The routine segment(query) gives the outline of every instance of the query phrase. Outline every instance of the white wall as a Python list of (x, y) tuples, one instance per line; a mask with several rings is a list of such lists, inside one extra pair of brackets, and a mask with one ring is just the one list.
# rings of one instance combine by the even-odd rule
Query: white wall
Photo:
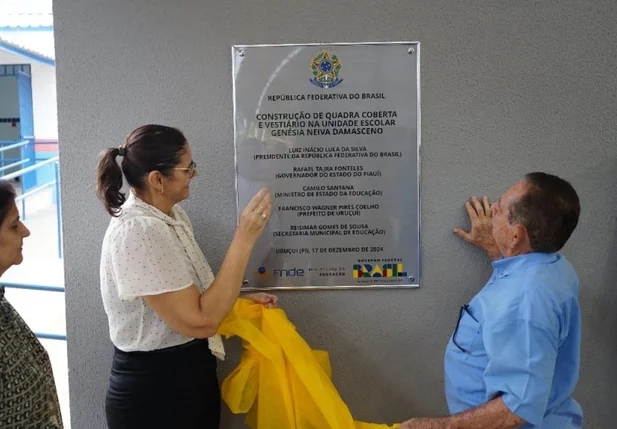
[[(468, 224), (463, 202), (471, 195), (485, 193), (494, 198), (525, 173), (541, 169), (570, 179), (582, 198), (582, 219), (565, 251), (580, 275), (583, 316), (582, 372), (576, 395), (585, 408), (587, 429), (608, 429), (616, 427), (617, 329), (617, 41), (615, 0), (507, 1), (445, 0), (218, 0), (155, 1), (151, 0), (54, 0), (60, 127), (68, 340), (72, 417), (74, 429), (104, 429), (103, 404), (112, 352), (100, 296), (98, 271), (101, 243), (109, 218), (95, 196), (97, 154), (104, 148), (118, 146), (135, 126), (155, 122), (181, 127), (186, 132), (201, 170), (185, 206), (194, 223), (197, 239), (215, 269), (220, 265), (235, 228), (234, 165), (230, 45), (234, 44), (419, 40), (422, 44), (422, 289), (281, 293), (281, 302), (294, 324), (311, 345), (331, 352), (334, 382), (356, 418), (375, 422), (399, 420), (416, 415), (439, 415), (447, 412), (443, 390), (443, 352), (457, 321), (459, 308), (483, 286), (489, 274), (489, 263), (480, 253), (454, 236), (451, 228)], [(239, 354), (232, 348), (229, 362), (220, 366), (221, 375), (229, 373)], [(222, 428), (241, 428), (241, 420), (225, 418)]]
[[(0, 64), (30, 64), (32, 69), (33, 112), (34, 116), (34, 124), (35, 136), (37, 140), (50, 140), (57, 141), (58, 137), (58, 132), (56, 90), (56, 72), (55, 67), (33, 61), (23, 57), (0, 50)], [(5, 97), (0, 90), (0, 99)], [(19, 117), (19, 110), (16, 116)]]

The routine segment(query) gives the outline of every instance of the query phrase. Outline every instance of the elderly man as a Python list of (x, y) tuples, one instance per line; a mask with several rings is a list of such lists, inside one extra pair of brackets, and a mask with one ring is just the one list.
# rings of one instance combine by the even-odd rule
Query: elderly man
[(583, 410), (572, 397), (578, 379), (580, 360), (581, 316), (578, 298), (579, 281), (573, 267), (559, 252), (577, 226), (580, 209), (577, 193), (568, 182), (552, 175), (541, 173), (531, 173), (505, 191), (497, 203), (490, 205), (486, 196), (481, 203), (475, 196), (466, 205), (471, 221), (471, 231), (467, 232), (456, 227), (455, 233), (467, 241), (483, 249), (493, 260), (493, 273), (485, 286), (469, 303), (461, 308), (458, 321), (445, 353), (445, 390), (451, 416), (442, 418), (415, 418), (402, 424), (402, 429), (511, 429), (515, 428), (582, 429)]

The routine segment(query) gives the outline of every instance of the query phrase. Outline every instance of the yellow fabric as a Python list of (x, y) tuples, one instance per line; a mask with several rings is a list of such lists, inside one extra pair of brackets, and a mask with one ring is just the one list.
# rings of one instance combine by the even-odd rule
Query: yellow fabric
[(400, 425), (374, 424), (355, 422), (331, 381), (331, 368), (327, 352), (311, 349), (299, 334), (281, 309), (268, 309), (245, 299), (240, 299), (219, 329), (219, 333), (227, 337), (236, 336), (242, 338), (244, 349), (240, 363), (222, 383), (222, 398), (234, 414), (247, 413), (245, 423), (253, 429), (384, 429), (395, 428)]

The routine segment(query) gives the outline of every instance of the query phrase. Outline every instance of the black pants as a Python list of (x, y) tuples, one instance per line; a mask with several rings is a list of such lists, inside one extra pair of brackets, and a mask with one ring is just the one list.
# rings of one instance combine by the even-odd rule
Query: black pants
[(218, 429), (220, 420), (220, 392), (216, 372), (216, 359), (209, 350), (207, 340), (196, 340), (180, 346), (148, 352), (125, 352), (115, 349), (109, 385), (105, 405), (108, 429), (170, 429), (174, 428), (191, 429)]

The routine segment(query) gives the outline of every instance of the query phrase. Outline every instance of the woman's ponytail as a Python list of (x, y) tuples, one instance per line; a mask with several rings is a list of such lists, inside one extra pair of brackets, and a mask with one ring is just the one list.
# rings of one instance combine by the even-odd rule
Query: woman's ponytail
[(97, 194), (102, 201), (106, 209), (111, 216), (117, 217), (120, 213), (122, 204), (125, 202), (126, 198), (125, 194), (121, 192), (123, 181), (123, 176), (122, 171), (116, 160), (117, 156), (120, 155), (121, 148), (111, 148), (102, 152), (99, 158), (98, 169)]
[[(126, 200), (125, 194), (121, 192), (124, 177), (130, 188), (140, 191), (144, 191), (148, 188), (146, 182), (149, 172), (158, 171), (165, 176), (172, 175), (179, 162), (187, 144), (186, 138), (180, 130), (167, 126), (150, 124), (136, 128), (126, 139), (125, 145), (118, 148), (111, 148), (101, 153), (98, 164), (98, 174), (97, 193), (110, 215), (116, 217), (120, 215), (121, 207)], [(122, 157), (122, 169), (116, 160), (118, 156)]]

